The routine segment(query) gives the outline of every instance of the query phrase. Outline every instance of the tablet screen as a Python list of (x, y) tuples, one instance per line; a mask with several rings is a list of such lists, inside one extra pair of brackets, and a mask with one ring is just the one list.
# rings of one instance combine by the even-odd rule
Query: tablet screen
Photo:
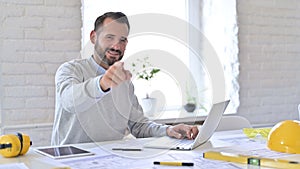
[(40, 153), (50, 157), (53, 158), (62, 158), (75, 157), (88, 155), (92, 155), (93, 153), (83, 149), (72, 146), (59, 146), (55, 147), (46, 147), (36, 148), (36, 151)]

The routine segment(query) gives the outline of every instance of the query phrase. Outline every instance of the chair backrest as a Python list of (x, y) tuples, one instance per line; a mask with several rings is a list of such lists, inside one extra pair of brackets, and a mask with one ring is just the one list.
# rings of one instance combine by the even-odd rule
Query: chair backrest
[(300, 121), (300, 103), (298, 106), (298, 111), (299, 119)]
[(250, 128), (252, 127), (249, 121), (244, 117), (240, 116), (235, 116), (236, 115), (232, 116), (224, 116), (222, 117), (218, 127), (216, 131), (232, 130), (236, 130), (246, 128)]

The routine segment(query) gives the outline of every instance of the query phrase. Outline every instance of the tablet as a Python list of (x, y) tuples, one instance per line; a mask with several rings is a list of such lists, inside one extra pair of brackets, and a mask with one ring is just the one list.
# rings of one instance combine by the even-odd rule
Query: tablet
[(91, 152), (74, 146), (67, 145), (65, 146), (57, 146), (45, 147), (41, 147), (35, 148), (35, 151), (41, 154), (45, 155), (54, 159), (68, 158), (75, 157), (85, 156), (89, 155), (93, 155), (94, 153)]

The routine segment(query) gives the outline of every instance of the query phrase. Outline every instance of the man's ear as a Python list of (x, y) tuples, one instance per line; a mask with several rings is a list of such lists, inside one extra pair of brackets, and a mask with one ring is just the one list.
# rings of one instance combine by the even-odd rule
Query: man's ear
[(96, 31), (92, 30), (90, 33), (90, 39), (93, 44), (97, 43), (96, 42), (97, 36)]

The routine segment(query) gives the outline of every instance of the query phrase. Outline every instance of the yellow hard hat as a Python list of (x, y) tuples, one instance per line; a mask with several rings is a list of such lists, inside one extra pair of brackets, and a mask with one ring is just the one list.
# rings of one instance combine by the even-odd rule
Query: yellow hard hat
[(276, 124), (271, 130), (268, 136), (268, 140), (267, 144), (268, 148), (274, 151), (283, 152), (285, 153), (300, 154), (300, 121), (292, 120), (286, 120)]

